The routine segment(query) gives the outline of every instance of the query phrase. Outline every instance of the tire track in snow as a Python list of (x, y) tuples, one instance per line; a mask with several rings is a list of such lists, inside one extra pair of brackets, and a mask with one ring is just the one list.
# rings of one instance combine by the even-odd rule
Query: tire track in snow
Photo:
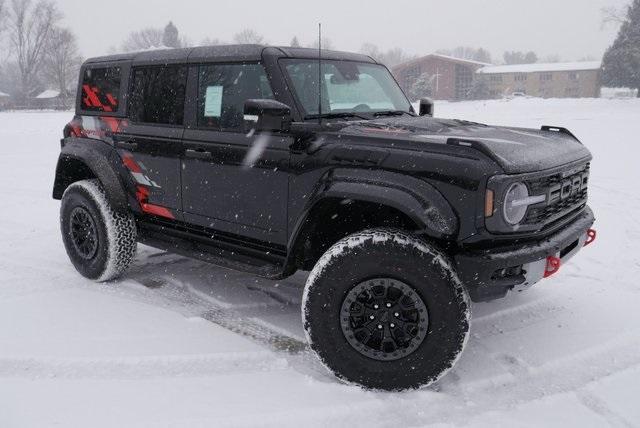
[(170, 377), (190, 377), (284, 370), (289, 366), (285, 360), (268, 351), (257, 352), (235, 352), (198, 355), (182, 355), (102, 358), (41, 358), (19, 357), (0, 357), (0, 378), (25, 378), (32, 379), (53, 378), (76, 379), (128, 379)]
[[(286, 334), (257, 318), (246, 315), (239, 310), (245, 311), (249, 308), (265, 308), (265, 303), (249, 304), (231, 304), (220, 301), (210, 295), (198, 290), (188, 283), (173, 276), (154, 277), (154, 290), (136, 288), (137, 292), (145, 296), (144, 300), (152, 304), (173, 307), (187, 311), (193, 316), (201, 318), (249, 339), (258, 344), (265, 346), (277, 355), (285, 359), (290, 367), (321, 382), (335, 383), (336, 379), (320, 363), (310, 349), (305, 341)], [(282, 307), (280, 300), (288, 300), (287, 296), (280, 299), (274, 299), (273, 307)], [(149, 277), (133, 279), (138, 284), (149, 283)], [(155, 288), (159, 277), (164, 284)], [(254, 284), (247, 287), (254, 288)]]
[(497, 310), (488, 314), (476, 317), (472, 315), (471, 322), (471, 333), (475, 339), (479, 339), (490, 337), (527, 328), (538, 323), (547, 321), (552, 318), (554, 318), (567, 311), (566, 307), (555, 303), (555, 298), (549, 297), (534, 300), (530, 302), (526, 302), (519, 305)]
[[(275, 351), (288, 353), (293, 355), (308, 352), (308, 348), (305, 342), (276, 330), (254, 318), (249, 317), (236, 310), (236, 305), (226, 304), (196, 289), (192, 286), (174, 277), (161, 275), (157, 276), (145, 276), (137, 278), (129, 278), (127, 282), (135, 282), (134, 286), (116, 290), (113, 284), (101, 287), (101, 291), (117, 292), (120, 297), (134, 299), (150, 305), (157, 306), (176, 311), (188, 317), (199, 317), (260, 344), (265, 345)], [(274, 306), (281, 306), (280, 302), (274, 300)], [(256, 307), (264, 307), (264, 304), (257, 304)], [(239, 308), (246, 309), (244, 304)]]
[(605, 402), (595, 395), (586, 391), (579, 391), (576, 395), (581, 403), (590, 410), (606, 419), (610, 426), (615, 427), (628, 428), (632, 428), (635, 426), (620, 415), (614, 412)]

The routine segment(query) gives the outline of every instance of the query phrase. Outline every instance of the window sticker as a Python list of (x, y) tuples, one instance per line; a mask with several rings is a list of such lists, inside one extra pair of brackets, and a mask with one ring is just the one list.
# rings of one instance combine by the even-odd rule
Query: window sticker
[(220, 117), (221, 115), (222, 98), (223, 92), (223, 86), (209, 86), (206, 88), (205, 103), (205, 108), (204, 117)]

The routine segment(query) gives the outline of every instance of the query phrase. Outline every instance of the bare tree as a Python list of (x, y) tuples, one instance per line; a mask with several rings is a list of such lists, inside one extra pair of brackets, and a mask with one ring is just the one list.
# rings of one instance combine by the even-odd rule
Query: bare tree
[(370, 56), (376, 60), (382, 63), (388, 67), (392, 67), (403, 62), (407, 61), (412, 58), (408, 55), (400, 48), (393, 48), (386, 51), (381, 50), (374, 44), (370, 43), (366, 43), (361, 46), (360, 52)]
[(122, 42), (121, 50), (125, 52), (138, 51), (162, 47), (163, 45), (164, 30), (159, 28), (146, 28), (142, 30), (130, 33), (123, 43)]
[(360, 53), (362, 53), (371, 57), (375, 59), (379, 59), (382, 55), (382, 51), (380, 50), (378, 46), (372, 43), (367, 42), (362, 45), (360, 49)]
[(4, 0), (0, 0), (0, 34), (2, 33), (4, 29), (5, 19), (6, 9)]
[[(334, 49), (334, 45), (331, 39), (323, 37), (322, 36), (322, 41), (321, 39), (322, 44), (321, 48), (324, 50), (330, 50)], [(318, 47), (318, 40), (316, 39), (307, 47), (309, 47), (317, 49)]]
[(240, 32), (234, 35), (233, 38), (234, 43), (241, 44), (260, 44), (265, 43), (263, 36), (258, 33), (254, 30), (250, 29), (245, 29)]
[(13, 97), (17, 96), (19, 91), (20, 81), (20, 75), (19, 70), (16, 63), (12, 61), (3, 64), (0, 74), (0, 90), (9, 94)]
[(213, 38), (207, 37), (201, 41), (198, 46), (214, 46), (226, 44), (226, 43), (221, 40), (217, 38)]
[(407, 61), (413, 58), (413, 57), (404, 52), (401, 48), (396, 47), (388, 50), (385, 52), (381, 60), (386, 66), (391, 67)]
[(44, 58), (43, 74), (50, 86), (60, 92), (60, 97), (64, 107), (68, 107), (68, 100), (72, 97), (72, 93), (71, 89), (74, 85), (77, 79), (78, 73), (82, 60), (79, 54), (75, 35), (69, 29), (56, 27), (52, 31), (48, 41), (46, 52)]
[(54, 3), (43, 0), (35, 3), (31, 0), (12, 0), (9, 10), (8, 22), (9, 40), (13, 48), (16, 62), (19, 71), (20, 83), (18, 94), (19, 101), (24, 102), (34, 89), (38, 79), (38, 73), (41, 67), (48, 39), (56, 23), (61, 17)]
[(605, 7), (601, 8), (602, 21), (601, 26), (603, 28), (610, 24), (618, 26), (623, 24), (627, 20), (626, 8), (619, 8), (611, 6), (612, 7)]
[(503, 56), (505, 64), (509, 65), (516, 64), (529, 64), (536, 63), (538, 60), (537, 55), (531, 51), (527, 52), (515, 51), (506, 51)]
[(541, 62), (546, 63), (557, 63), (562, 62), (562, 58), (560, 55), (556, 54), (551, 54), (547, 55), (541, 59)]

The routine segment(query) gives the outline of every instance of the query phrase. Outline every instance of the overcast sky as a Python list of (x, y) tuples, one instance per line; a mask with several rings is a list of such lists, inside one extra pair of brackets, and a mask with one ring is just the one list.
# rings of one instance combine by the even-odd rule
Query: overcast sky
[(87, 57), (106, 54), (110, 47), (119, 45), (129, 32), (152, 26), (161, 27), (171, 20), (191, 42), (197, 43), (206, 37), (230, 41), (233, 34), (245, 28), (253, 28), (264, 36), (269, 43), (279, 45), (288, 44), (294, 35), (304, 44), (312, 42), (317, 33), (317, 22), (322, 21), (324, 33), (338, 49), (356, 51), (367, 41), (386, 49), (399, 46), (411, 54), (426, 54), (438, 49), (451, 48), (461, 45), (486, 48), (500, 60), (504, 50), (535, 50), (540, 57), (558, 53), (564, 60), (577, 60), (587, 56), (600, 57), (615, 36), (616, 29), (611, 26), (601, 29), (601, 7), (624, 6), (629, 0), (417, 0), (355, 1), (345, 0), (293, 1), (239, 0), (231, 1), (209, 0), (110, 0), (102, 2), (87, 0), (56, 0), (64, 15), (64, 23), (77, 34), (82, 54)]

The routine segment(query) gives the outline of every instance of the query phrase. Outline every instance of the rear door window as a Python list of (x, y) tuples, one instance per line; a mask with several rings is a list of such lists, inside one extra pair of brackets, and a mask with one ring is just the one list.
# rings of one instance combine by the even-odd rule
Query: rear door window
[(166, 66), (138, 67), (133, 69), (129, 108), (129, 117), (133, 122), (154, 124), (183, 125), (187, 70), (186, 66), (176, 65)]
[(105, 68), (86, 68), (83, 73), (82, 88), (81, 109), (85, 111), (96, 112), (117, 112), (120, 101), (121, 67), (107, 67)]

